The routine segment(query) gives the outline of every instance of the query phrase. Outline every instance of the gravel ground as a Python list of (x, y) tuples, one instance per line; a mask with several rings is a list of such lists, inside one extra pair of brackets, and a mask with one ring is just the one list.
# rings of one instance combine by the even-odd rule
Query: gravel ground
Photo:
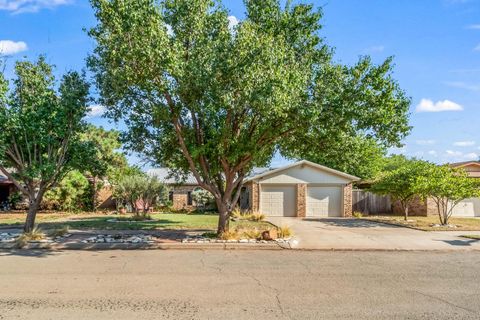
[(64, 252), (34, 251), (20, 251), (0, 252), (0, 319), (165, 319), (473, 319), (480, 319), (480, 252), (440, 252), (326, 252), (304, 251), (159, 251), (139, 251), (68, 251)]

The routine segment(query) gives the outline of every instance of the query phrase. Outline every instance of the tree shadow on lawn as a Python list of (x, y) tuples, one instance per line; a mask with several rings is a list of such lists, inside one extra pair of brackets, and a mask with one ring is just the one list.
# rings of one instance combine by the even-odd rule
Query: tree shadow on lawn
[(66, 226), (73, 229), (89, 229), (122, 230), (152, 230), (158, 228), (162, 229), (177, 225), (181, 226), (183, 221), (179, 221), (167, 219), (157, 219), (153, 221), (124, 221), (110, 222), (106, 220), (115, 219), (111, 217), (93, 217), (91, 218), (70, 220), (66, 220), (46, 222), (40, 222), (39, 227), (44, 230), (49, 229), (57, 229)]

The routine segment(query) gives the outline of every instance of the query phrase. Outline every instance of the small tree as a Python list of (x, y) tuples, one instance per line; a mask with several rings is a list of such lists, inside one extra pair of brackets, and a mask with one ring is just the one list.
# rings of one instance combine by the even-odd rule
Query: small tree
[(214, 199), (210, 192), (200, 188), (198, 188), (192, 192), (192, 198), (195, 203), (202, 209), (200, 210), (205, 210), (208, 204), (213, 203)]
[(168, 193), (168, 188), (163, 183), (159, 181), (157, 177), (148, 177), (144, 175), (138, 174), (124, 177), (114, 188), (114, 196), (119, 199), (131, 205), (134, 215), (138, 216), (140, 214), (137, 206), (141, 205), (143, 215), (147, 213), (149, 208), (158, 201), (165, 200)]
[(411, 203), (419, 194), (419, 184), (420, 178), (425, 177), (429, 167), (433, 164), (419, 160), (413, 159), (411, 160), (407, 160), (393, 170), (385, 173), (378, 178), (371, 188), (372, 192), (385, 195), (390, 195), (393, 200), (400, 202), (404, 215), (405, 220), (408, 220), (409, 208)]
[(475, 179), (470, 178), (465, 170), (453, 168), (447, 165), (441, 166), (430, 166), (427, 174), (420, 179), (419, 184), (419, 191), (424, 199), (431, 198), (435, 203), (437, 207), (439, 219), (441, 225), (448, 225), (449, 220), (453, 213), (453, 209), (464, 199), (476, 197), (480, 195), (479, 184)]
[(139, 188), (139, 201), (143, 207), (144, 214), (148, 213), (148, 209), (152, 206), (158, 201), (163, 202), (167, 199), (168, 193), (168, 189), (157, 177), (153, 176), (148, 177), (142, 176), (137, 183)]
[(70, 171), (76, 168), (81, 168), (95, 159), (95, 148), (93, 144), (81, 140), (80, 135), (84, 130), (86, 125), (83, 119), (87, 112), (88, 95), (89, 87), (85, 79), (80, 73), (70, 72), (64, 75), (57, 90), (51, 66), (45, 62), (45, 57), (40, 57), (37, 62), (20, 61), (16, 63), (15, 70), (16, 76), (9, 95), (9, 87), (5, 78), (0, 73), (0, 172), (6, 175), (29, 200), (29, 209), (24, 228), (24, 232), (31, 232), (34, 227), (36, 214), (45, 193), (54, 186)]

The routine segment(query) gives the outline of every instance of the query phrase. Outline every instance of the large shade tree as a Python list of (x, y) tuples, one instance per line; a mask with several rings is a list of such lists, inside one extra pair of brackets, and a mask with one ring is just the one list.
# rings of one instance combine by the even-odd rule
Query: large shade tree
[(29, 200), (29, 208), (24, 228), (25, 232), (30, 232), (34, 226), (36, 214), (45, 193), (52, 188), (71, 170), (93, 165), (95, 158), (95, 149), (93, 144), (80, 138), (80, 134), (85, 128), (85, 124), (82, 119), (88, 111), (87, 107), (89, 86), (82, 75), (76, 72), (69, 72), (63, 76), (58, 86), (52, 72), (52, 66), (47, 64), (44, 57), (40, 57), (37, 62), (22, 61), (16, 63), (15, 69), (16, 77), (13, 82), (10, 90), (6, 79), (0, 74), (0, 171), (10, 179), (15, 185)]
[(292, 5), (290, 0), (283, 9), (278, 0), (245, 0), (246, 18), (236, 26), (229, 24), (228, 12), (220, 2), (212, 0), (91, 0), (98, 23), (89, 33), (97, 43), (89, 62), (101, 94), (101, 103), (108, 107), (110, 117), (125, 120), (128, 130), (124, 136), (130, 149), (140, 152), (157, 164), (165, 165), (179, 172), (192, 172), (200, 186), (212, 193), (219, 211), (218, 233), (228, 230), (229, 214), (238, 200), (245, 175), (255, 166), (266, 166), (277, 151), (287, 156), (301, 158), (305, 149), (322, 153), (333, 148), (342, 151), (343, 142), (357, 139), (369, 139), (380, 146), (396, 145), (408, 132), (408, 110), (410, 101), (392, 78), (392, 60), (388, 59), (380, 65), (373, 65), (367, 56), (352, 67), (333, 62), (333, 49), (326, 46), (320, 34), (322, 13), (309, 4)]

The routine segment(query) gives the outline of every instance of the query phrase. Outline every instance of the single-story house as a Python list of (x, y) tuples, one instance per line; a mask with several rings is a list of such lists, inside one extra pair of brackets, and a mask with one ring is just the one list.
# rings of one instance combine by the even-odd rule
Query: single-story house
[[(297, 162), (277, 169), (257, 168), (246, 178), (239, 201), (239, 205), (242, 210), (249, 210), (261, 212), (267, 216), (313, 217), (339, 217), (352, 216), (352, 183), (360, 178), (305, 160)], [(192, 192), (201, 188), (191, 173), (185, 177), (175, 177), (167, 168), (149, 169), (148, 175), (157, 177), (171, 188), (169, 197), (175, 210), (194, 210), (196, 206), (192, 198)]]
[(302, 160), (295, 163), (248, 177), (245, 182), (240, 201), (241, 208), (260, 212), (268, 216), (305, 217), (347, 217), (352, 215), (352, 183), (359, 180), (359, 178), (306, 160)]
[[(462, 201), (453, 208), (452, 216), (463, 217), (480, 217), (480, 198), (470, 198)], [(409, 211), (409, 215), (416, 216), (422, 216), (437, 215), (438, 213), (437, 207), (435, 203), (431, 198), (424, 201), (418, 199), (410, 205)], [(472, 179), (480, 179), (480, 161), (468, 161), (466, 162), (451, 163), (450, 166), (456, 168), (461, 168), (465, 170)], [(395, 203), (393, 207), (393, 212), (399, 214), (404, 213), (399, 204), (400, 203)]]
[(155, 176), (161, 181), (167, 185), (170, 189), (169, 196), (169, 200), (171, 201), (173, 209), (178, 210), (185, 210), (190, 211), (196, 209), (196, 206), (193, 200), (192, 196), (192, 192), (198, 189), (202, 189), (198, 184), (193, 174), (189, 174), (184, 177), (180, 177), (173, 175), (171, 171), (167, 168), (155, 168), (147, 171), (147, 175), (151, 176)]

